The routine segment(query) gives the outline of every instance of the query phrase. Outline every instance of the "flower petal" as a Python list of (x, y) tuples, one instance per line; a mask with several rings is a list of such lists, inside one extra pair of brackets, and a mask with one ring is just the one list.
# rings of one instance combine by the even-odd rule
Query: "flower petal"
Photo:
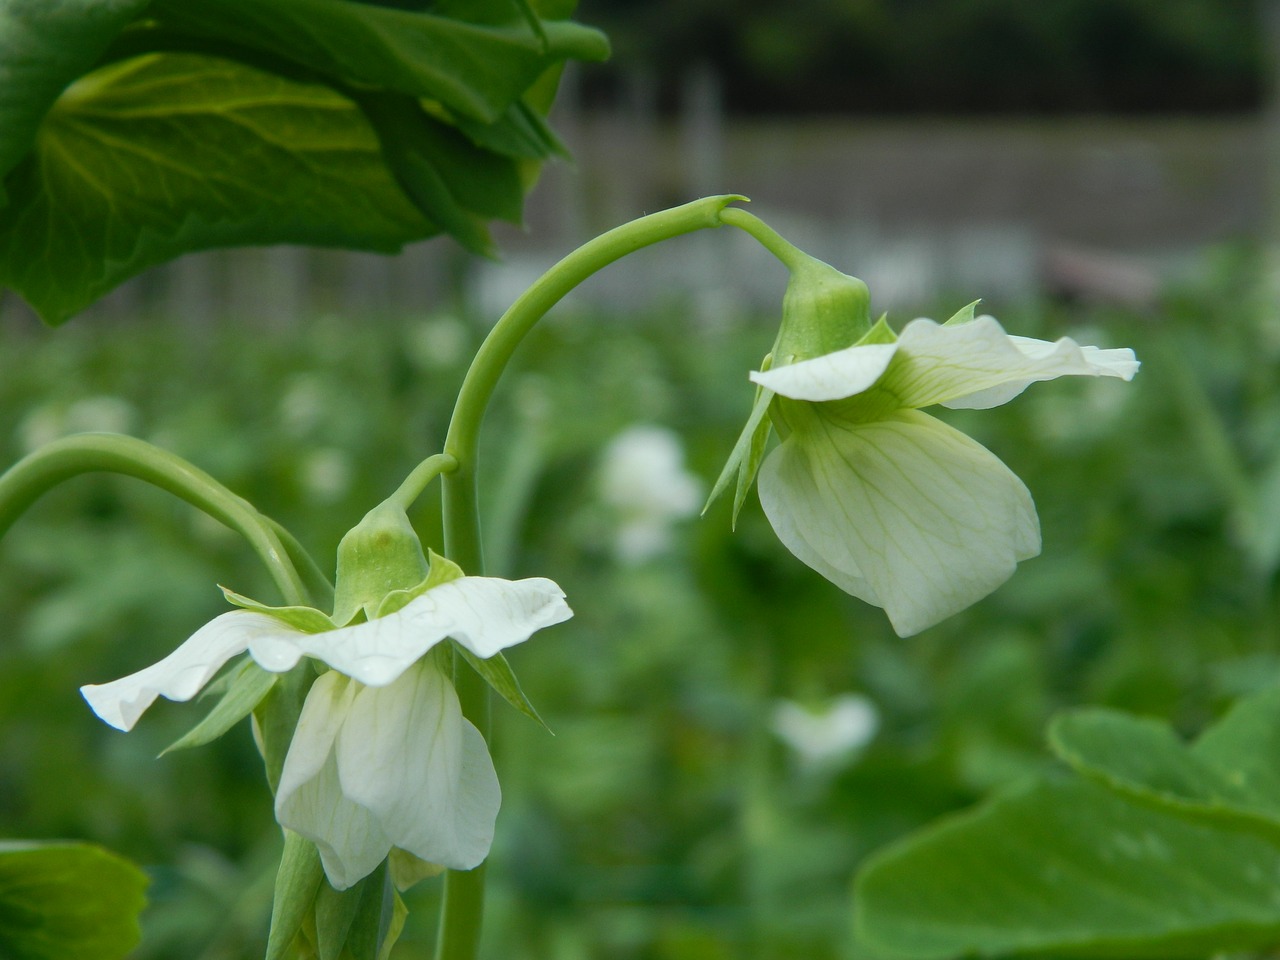
[(302, 654), (290, 640), (296, 632), (271, 616), (245, 611), (232, 611), (211, 620), (165, 658), (138, 672), (106, 684), (81, 686), (81, 692), (95, 713), (111, 726), (128, 732), (159, 695), (174, 701), (186, 701), (194, 697), (228, 660), (248, 649), (262, 667), (276, 672), (291, 669)]
[(782, 396), (795, 400), (820, 401), (835, 400), (855, 395), (871, 387), (884, 373), (898, 348), (897, 343), (879, 343), (849, 347), (829, 354), (763, 371), (751, 371), (750, 380)]
[(558, 585), (541, 577), (517, 581), (479, 577), (465, 577), (436, 586), (390, 615), (367, 622), (319, 634), (299, 634), (294, 640), (303, 652), (370, 686), (389, 685), (445, 637), (452, 637), (483, 659), (526, 639), (538, 629), (568, 619), (572, 614)]
[(483, 736), (463, 717), (453, 686), (429, 658), (386, 687), (362, 687), (355, 696), (337, 741), (338, 765), (344, 796), (372, 812), (393, 845), (425, 860), (464, 871), (478, 865), (488, 855), (501, 796), (498, 781)]
[(986, 408), (1003, 404), (1020, 394), (1030, 383), (1070, 375), (1105, 376), (1131, 380), (1139, 366), (1131, 350), (1084, 347), (1065, 337), (1055, 342), (1009, 336), (993, 317), (983, 316), (956, 326), (942, 326), (929, 319), (915, 319), (904, 328), (898, 341), (898, 353), (877, 386), (893, 394), (904, 408), (919, 408), (939, 403), (954, 408)]
[(984, 597), (1011, 576), (1017, 562), (1038, 554), (1040, 546), (1038, 522), (1030, 495), (1020, 480), (994, 455), (958, 431), (920, 412), (905, 409), (882, 421), (860, 424), (824, 417), (822, 407), (797, 405), (794, 433), (763, 464), (759, 484), (761, 504), (782, 541), (800, 559), (856, 596), (883, 607), (900, 636), (915, 634)]
[(312, 841), (317, 846), (327, 878), (335, 889), (345, 890), (376, 869), (392, 847), (375, 814), (343, 794), (335, 744), (361, 686), (334, 670), (318, 677), (308, 693), (283, 768), (276, 798), (276, 815), (280, 825)]

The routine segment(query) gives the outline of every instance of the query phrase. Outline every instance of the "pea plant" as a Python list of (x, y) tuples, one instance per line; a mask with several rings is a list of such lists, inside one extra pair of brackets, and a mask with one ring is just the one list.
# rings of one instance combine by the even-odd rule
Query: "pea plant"
[[(424, 440), (417, 467), (343, 537), (334, 559), (316, 560), (296, 536), (198, 467), (148, 442), (122, 434), (80, 433), (47, 443), (0, 475), (0, 534), (62, 480), (92, 471), (125, 474), (167, 491), (241, 535), (269, 573), (277, 595), (257, 600), (223, 587), (227, 608), (158, 661), (120, 679), (90, 678), (80, 690), (94, 715), (125, 732), (161, 698), (182, 703), (202, 694), (214, 704), (170, 750), (198, 747), (249, 721), (282, 840), (266, 958), (390, 958), (407, 916), (401, 893), (417, 883), (442, 883), (437, 960), (481, 956), (486, 869), (503, 793), (488, 745), (491, 700), (541, 722), (503, 651), (534, 639), (549, 643), (574, 603), (549, 575), (513, 580), (485, 575), (477, 481), (484, 414), (522, 340), (573, 288), (640, 248), (723, 227), (747, 233), (789, 271), (775, 342), (742, 377), (744, 424), (704, 510), (709, 522), (734, 523), (753, 489), (780, 544), (835, 588), (882, 609), (896, 634), (907, 639), (985, 598), (1042, 548), (1039, 521), (1028, 487), (994, 454), (926, 409), (987, 409), (1013, 400), (1033, 383), (1071, 375), (1131, 381), (1140, 366), (1132, 351), (1010, 335), (972, 302), (941, 323), (921, 318), (896, 327), (873, 313), (867, 285), (802, 251), (744, 208), (745, 197), (723, 194), (640, 217), (565, 255), (499, 317), (468, 367), (444, 436)], [(385, 0), (5, 0), (0, 5), (0, 280), (56, 325), (134, 273), (189, 251), (229, 245), (299, 243), (391, 251), (412, 240), (445, 233), (475, 253), (490, 253), (489, 221), (517, 220), (539, 164), (563, 151), (545, 119), (563, 62), (608, 55), (602, 35), (569, 19), (572, 4), (551, 0)], [(1246, 700), (1189, 746), (1160, 722), (1093, 708), (1063, 714), (1049, 731), (1061, 768), (880, 852), (857, 877), (852, 930), (860, 956), (926, 959), (974, 955), (1187, 956), (1263, 947), (1280, 939), (1280, 782), (1269, 748), (1280, 719), (1280, 697), (1269, 690)], [(90, 845), (0, 844), (0, 946), (13, 958), (122, 957), (134, 944), (146, 877), (122, 859)], [(444, 520), (441, 541), (423, 543), (409, 512), (437, 484)]]

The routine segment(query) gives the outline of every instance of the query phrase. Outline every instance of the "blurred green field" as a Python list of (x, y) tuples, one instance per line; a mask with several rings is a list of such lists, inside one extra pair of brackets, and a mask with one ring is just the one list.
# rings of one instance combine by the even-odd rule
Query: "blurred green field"
[[(617, 548), (623, 515), (601, 495), (601, 453), (619, 432), (638, 423), (674, 429), (705, 492), (728, 454), (752, 399), (746, 377), (773, 340), (775, 317), (744, 318), (730, 327), (699, 327), (677, 307), (636, 320), (559, 310), (525, 343), (490, 415), (482, 470), (491, 573), (552, 577), (564, 587), (577, 616), (509, 655), (554, 737), (499, 703), (494, 751), (505, 795), (493, 857), (486, 957), (541, 958), (822, 960), (848, 956), (849, 879), (861, 858), (892, 839), (1050, 761), (1040, 742), (1045, 721), (1059, 707), (1096, 702), (1172, 719), (1187, 732), (1199, 729), (1236, 695), (1280, 678), (1275, 580), (1280, 544), (1280, 326), (1261, 302), (1250, 253), (1224, 249), (1151, 316), (1069, 304), (986, 305), (1013, 333), (1135, 348), (1145, 367), (1132, 385), (1097, 380), (1036, 385), (1008, 407), (942, 414), (997, 453), (1027, 482), (1040, 508), (1045, 552), (978, 606), (910, 641), (895, 638), (881, 612), (843, 595), (781, 548), (752, 497), (732, 534), (727, 503), (673, 525), (668, 545), (641, 559)], [(154, 758), (202, 715), (201, 705), (161, 704), (127, 737), (96, 721), (76, 691), (150, 664), (225, 607), (215, 584), (276, 603), (270, 580), (232, 534), (135, 481), (87, 476), (48, 494), (0, 544), (0, 603), (9, 615), (0, 657), (0, 837), (93, 839), (146, 865), (154, 879), (139, 960), (236, 960), (261, 956), (278, 840), (258, 760), (246, 725), (210, 747)], [(167, 321), (0, 330), (0, 447), (6, 464), (65, 431), (114, 428), (183, 454), (292, 529), (327, 567), (340, 536), (442, 440), (454, 391), (488, 320), (443, 316), (322, 317), (290, 331), (258, 328), (250, 316), (196, 332)], [(879, 730), (862, 748), (809, 762), (774, 732), (777, 703), (787, 699), (818, 710), (853, 692), (875, 703)], [(436, 881), (410, 893), (411, 925), (396, 956), (432, 939)], [(441, 546), (430, 497), (416, 516), (425, 544)], [(944, 317), (982, 291), (963, 291), (923, 312)]]

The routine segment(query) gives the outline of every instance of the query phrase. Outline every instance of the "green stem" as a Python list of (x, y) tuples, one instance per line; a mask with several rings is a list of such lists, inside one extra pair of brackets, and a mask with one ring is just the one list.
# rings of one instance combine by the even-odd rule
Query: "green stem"
[(454, 457), (444, 454), (436, 454), (427, 458), (412, 471), (387, 501), (406, 513), (428, 485), (438, 476), (451, 472), (457, 468), (457, 462)]
[[(266, 566), (287, 604), (306, 605), (312, 604), (311, 587), (329, 587), (326, 580), (295, 539), (217, 481), (182, 458), (135, 438), (117, 434), (85, 433), (58, 439), (23, 459), (0, 476), (0, 538), (32, 503), (58, 483), (83, 473), (103, 471), (123, 474), (144, 480), (185, 500), (244, 536)], [(305, 576), (295, 567), (295, 559), (302, 559)]]
[[(548, 310), (588, 277), (628, 254), (652, 244), (703, 229), (721, 226), (729, 204), (746, 198), (730, 195), (706, 198), (638, 219), (599, 236), (556, 263), (507, 310), (482, 344), (460, 388), (443, 451), (454, 458), (458, 467), (442, 476), (442, 489), (445, 554), (470, 574), (484, 573), (476, 483), (479, 433), (487, 406), (502, 374), (521, 341)], [(436, 955), (437, 960), (474, 960), (478, 953), (483, 914), (484, 865), (468, 872), (450, 871), (446, 874)], [(454, 679), (464, 715), (488, 738), (489, 734), (489, 691), (480, 675), (460, 664)]]
[(737, 208), (723, 210), (720, 219), (723, 224), (737, 227), (748, 233), (788, 268), (811, 261), (811, 257), (785, 239), (766, 223), (747, 211)]

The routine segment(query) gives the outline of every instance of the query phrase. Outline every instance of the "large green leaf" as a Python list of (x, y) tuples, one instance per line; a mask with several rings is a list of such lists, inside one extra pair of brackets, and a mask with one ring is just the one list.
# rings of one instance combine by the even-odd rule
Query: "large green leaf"
[(138, 916), (145, 904), (146, 875), (127, 861), (96, 846), (68, 843), (0, 843), (0, 956), (7, 960), (116, 960), (129, 952), (139, 941)]
[(1280, 840), (1245, 827), (1131, 801), (1088, 780), (1040, 782), (1009, 790), (978, 810), (928, 829), (874, 858), (860, 875), (855, 892), (855, 931), (866, 955), (886, 960), (937, 960), (966, 956), (1031, 956), (1193, 958), (1224, 950), (1259, 948), (1280, 942), (1280, 902), (1275, 881), (1280, 874)]
[(939, 958), (967, 955), (1068, 954), (1075, 956), (1174, 957), (1280, 943), (1280, 898), (1274, 893), (1280, 857), (1280, 689), (1268, 689), (1244, 699), (1193, 743), (1185, 743), (1165, 722), (1098, 708), (1074, 710), (1055, 719), (1049, 737), (1056, 754), (1086, 779), (1039, 784), (1010, 791), (978, 811), (927, 830), (876, 858), (862, 873), (856, 891), (857, 927), (865, 946), (886, 957)]
[[(148, 0), (0, 0), (0, 132), (0, 177), (7, 173), (30, 148), (39, 124), (56, 99), (69, 84), (88, 70), (125, 25), (147, 6)], [(0, 207), (7, 201), (5, 188), (0, 181)]]
[(322, 87), (299, 84), (228, 61), (187, 55), (151, 55), (103, 69), (76, 84), (50, 111), (37, 138), (37, 150), (9, 175), (12, 204), (0, 214), (0, 283), (16, 289), (50, 322), (59, 323), (134, 273), (185, 252), (225, 245), (283, 243), (342, 246), (392, 252), (405, 242), (439, 231), (406, 198), (384, 166), (379, 143), (359, 110), (349, 101)]
[(394, 252), (405, 243), (445, 231), (477, 252), (491, 252), (488, 220), (519, 221), (524, 197), (542, 161), (563, 149), (542, 118), (565, 58), (600, 59), (609, 52), (603, 35), (567, 20), (571, 4), (521, 0), (479, 0), (460, 4), (369, 3), (352, 0), (0, 0), (0, 208), (0, 282), (24, 296), (49, 323), (58, 323), (144, 268), (194, 250), (223, 246), (289, 243)]
[(1050, 740), (1059, 756), (1081, 773), (1136, 799), (1182, 808), (1200, 815), (1229, 820), (1243, 819), (1280, 833), (1280, 772), (1275, 761), (1280, 744), (1280, 690), (1268, 690), (1239, 702), (1225, 718), (1188, 746), (1165, 723), (1098, 708), (1073, 711), (1057, 718), (1051, 727)]
[(334, 0), (156, 0), (150, 12), (162, 27), (205, 39), (259, 51), (350, 85), (394, 91), (441, 102), (450, 109), (478, 121), (495, 122), (553, 62), (567, 58), (600, 59), (607, 55), (608, 44), (598, 32), (566, 20), (542, 23), (546, 44), (529, 28), (516, 3), (505, 3), (505, 23), (470, 23), (457, 8), (448, 16)]

